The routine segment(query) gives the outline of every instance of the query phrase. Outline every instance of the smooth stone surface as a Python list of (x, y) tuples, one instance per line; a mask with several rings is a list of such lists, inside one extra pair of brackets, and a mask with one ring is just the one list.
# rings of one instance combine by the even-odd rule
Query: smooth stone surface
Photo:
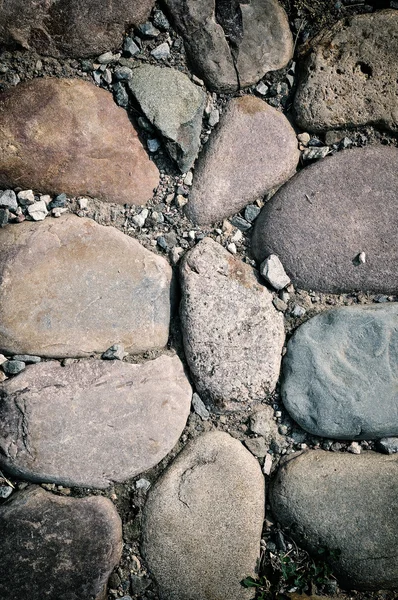
[(384, 305), (352, 306), (331, 310), (314, 317), (299, 327), (289, 342), (283, 365), (282, 399), (290, 415), (304, 429), (317, 436), (340, 439), (373, 439), (398, 435), (397, 407), (398, 403), (398, 302)]
[(260, 99), (252, 96), (244, 96), (230, 101), (220, 120), (220, 124), (199, 156), (189, 202), (186, 209), (189, 218), (194, 222), (202, 225), (216, 222), (239, 211), (245, 206), (261, 198), (271, 189), (282, 184), (294, 174), (300, 155), (294, 130), (284, 115)]
[(175, 160), (182, 172), (188, 171), (192, 166), (197, 156), (199, 149), (203, 113), (206, 101), (206, 96), (202, 89), (192, 83), (186, 75), (172, 68), (163, 68), (147, 64), (134, 69), (129, 83), (129, 87), (139, 104), (147, 119), (158, 129), (165, 139), (165, 145), (171, 157)]
[[(304, 169), (282, 187), (264, 207), (256, 221), (252, 242), (253, 253), (259, 262), (271, 254), (277, 254), (294, 284), (300, 288), (335, 293), (359, 290), (390, 294), (398, 293), (398, 248), (396, 242), (396, 232), (398, 228), (398, 200), (396, 191), (398, 187), (398, 149), (393, 147), (373, 146), (365, 148), (342, 151)], [(361, 252), (366, 253), (366, 263), (359, 264), (358, 257)]]
[(398, 537), (398, 457), (365, 452), (360, 455), (333, 453), (322, 451), (306, 451), (287, 460), (279, 470), (271, 488), (270, 499), (273, 512), (276, 518), (289, 532), (299, 544), (304, 545), (317, 556), (320, 547), (341, 551), (340, 557), (333, 562), (334, 572), (341, 584), (347, 589), (398, 589), (398, 559), (396, 550)]
[(0, 507), (0, 596), (8, 600), (41, 600), (45, 598), (49, 600), (105, 600), (107, 581), (113, 569), (119, 562), (122, 552), (122, 526), (120, 518), (111, 501), (103, 497), (92, 497), (79, 499), (56, 496), (35, 485), (25, 490), (12, 495), (11, 499)]
[(115, 49), (121, 45), (125, 30), (132, 25), (137, 25), (147, 19), (154, 4), (154, 0), (127, 0), (121, 3), (103, 0), (17, 0), (5, 0), (0, 7), (0, 38), (5, 45), (19, 45), (26, 49), (36, 50), (40, 54), (55, 56), (63, 55), (77, 57), (85, 57), (101, 53), (107, 50)]
[(62, 485), (104, 488), (113, 482), (122, 482), (158, 464), (176, 444), (183, 430), (190, 411), (192, 391), (178, 357), (163, 356), (143, 364), (133, 364), (95, 360), (76, 362), (63, 367), (57, 362), (45, 362), (27, 368), (24, 374), (2, 384), (0, 390), (0, 411), (2, 426), (0, 437), (0, 465), (17, 476), (37, 482), (54, 482)]
[(385, 10), (367, 14), (358, 15), (340, 21), (333, 27), (325, 32), (302, 65), (300, 81), (294, 104), (297, 120), (302, 128), (312, 131), (371, 124), (394, 131), (398, 131), (398, 109), (397, 96), (398, 74), (398, 12), (394, 10)]
[(58, 219), (47, 219), (40, 223), (26, 222), (0, 229), (0, 269), (3, 276), (0, 285), (0, 349), (7, 354), (29, 354), (47, 357), (80, 357), (103, 352), (115, 343), (122, 343), (128, 353), (140, 353), (151, 349), (164, 347), (168, 339), (171, 304), (171, 268), (165, 259), (147, 250), (136, 241), (111, 227), (104, 227), (91, 220), (68, 214)]
[(256, 569), (265, 508), (264, 481), (259, 464), (240, 442), (223, 432), (211, 432), (201, 436), (187, 446), (166, 471), (150, 492), (145, 509), (143, 533), (143, 551), (148, 564), (160, 587), (161, 597), (165, 600), (201, 600), (205, 598), (221, 600), (250, 600), (253, 596), (252, 591), (242, 587), (240, 582), (246, 577), (254, 574)]
[(111, 94), (88, 82), (76, 79), (37, 78), (14, 87), (0, 96), (0, 186), (33, 188), (41, 192), (55, 194), (63, 192), (69, 195), (94, 196), (106, 201), (122, 204), (143, 204), (151, 198), (159, 180), (158, 169), (149, 159), (125, 111), (116, 105)]
[(293, 41), (286, 13), (277, 0), (252, 0), (246, 3), (236, 1), (228, 2), (221, 0), (165, 0), (177, 30), (182, 35), (188, 55), (197, 73), (212, 91), (229, 92), (257, 83), (267, 72), (283, 68), (293, 56)]
[(285, 340), (283, 316), (274, 309), (270, 292), (258, 280), (258, 273), (253, 268), (234, 257), (225, 249), (210, 238), (206, 238), (185, 255), (181, 268), (182, 301), (180, 311), (186, 357), (198, 392), (204, 400), (208, 399), (221, 407), (239, 408), (239, 403), (261, 399), (274, 389), (279, 376), (282, 348)]

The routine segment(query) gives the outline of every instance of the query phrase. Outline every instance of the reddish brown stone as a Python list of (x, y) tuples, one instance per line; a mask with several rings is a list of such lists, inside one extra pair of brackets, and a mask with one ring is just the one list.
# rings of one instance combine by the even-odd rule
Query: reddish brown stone
[(149, 159), (124, 109), (117, 106), (108, 92), (82, 80), (46, 78), (34, 80), (21, 84), (0, 96), (0, 186), (30, 188), (47, 193), (66, 193), (72, 195), (86, 195), (121, 204), (143, 204), (151, 198), (159, 180), (157, 167)]

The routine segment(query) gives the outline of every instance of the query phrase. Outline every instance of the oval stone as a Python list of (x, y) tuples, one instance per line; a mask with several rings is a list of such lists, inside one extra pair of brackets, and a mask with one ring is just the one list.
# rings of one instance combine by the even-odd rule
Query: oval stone
[(202, 435), (186, 447), (166, 471), (150, 493), (145, 508), (143, 534), (143, 550), (150, 569), (159, 585), (163, 600), (202, 600), (206, 598), (225, 600), (250, 600), (254, 595), (240, 584), (245, 577), (255, 575), (265, 508), (264, 479), (258, 462), (243, 446), (240, 442), (223, 432), (217, 431)]
[(166, 346), (169, 332), (171, 268), (165, 259), (147, 250), (136, 241), (112, 227), (104, 227), (91, 220), (69, 214), (57, 219), (47, 219), (39, 223), (26, 222), (0, 229), (0, 345), (1, 351), (12, 354), (29, 354), (47, 357), (81, 357), (103, 352), (115, 343), (122, 343), (129, 353), (139, 353)]
[(398, 537), (398, 456), (385, 456), (371, 452), (365, 452), (361, 455), (343, 454), (320, 451), (307, 451), (303, 453), (292, 455), (284, 461), (271, 487), (270, 498), (273, 513), (280, 524), (285, 527), (298, 544), (308, 548), (319, 559), (319, 548), (326, 548), (332, 553), (331, 562), (340, 584), (346, 589), (365, 590), (398, 589), (398, 558), (396, 549)]
[(16, 476), (39, 482), (54, 482), (62, 485), (104, 488), (114, 482), (122, 482), (158, 464), (176, 444), (184, 428), (189, 414), (192, 392), (179, 357), (164, 356), (143, 364), (130, 364), (118, 361), (87, 360), (62, 367), (59, 363), (50, 361), (30, 366), (19, 376), (0, 385), (0, 420), (2, 424), (0, 435), (0, 465)]
[(291, 416), (307, 431), (318, 436), (340, 439), (373, 439), (398, 435), (398, 418), (397, 414), (398, 398), (398, 303), (384, 305), (356, 306), (335, 309), (316, 316), (298, 328), (289, 342), (283, 364), (282, 399)]
[[(283, 186), (263, 208), (256, 222), (252, 242), (253, 253), (259, 262), (271, 254), (278, 255), (292, 280), (299, 288), (336, 293), (360, 290), (378, 293), (395, 294), (398, 290), (398, 247), (396, 243), (396, 234), (398, 227), (398, 148), (376, 146), (343, 151), (304, 169)], [(359, 260), (360, 253), (365, 253), (365, 263)]]

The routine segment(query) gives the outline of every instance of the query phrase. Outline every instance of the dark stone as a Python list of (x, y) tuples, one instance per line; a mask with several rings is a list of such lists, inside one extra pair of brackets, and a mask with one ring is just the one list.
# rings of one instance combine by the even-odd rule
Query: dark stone
[(2, 366), (3, 371), (8, 375), (15, 375), (19, 373), (25, 369), (25, 362), (19, 361), (21, 360), (10, 360), (3, 363)]
[(120, 517), (110, 500), (102, 497), (93, 497), (78, 499), (56, 496), (35, 486), (12, 495), (11, 499), (0, 507), (0, 598), (10, 600), (82, 600), (104, 600), (108, 577), (121, 558), (122, 546), (122, 530)]
[[(398, 293), (398, 247), (396, 243), (396, 234), (398, 227), (398, 149), (394, 147), (373, 146), (359, 149), (345, 150), (304, 169), (283, 186), (263, 208), (255, 223), (252, 245), (253, 252), (259, 263), (272, 253), (278, 255), (287, 273), (299, 288), (335, 293), (359, 290), (388, 294)], [(366, 262), (362, 265), (357, 260), (361, 252), (366, 253)]]

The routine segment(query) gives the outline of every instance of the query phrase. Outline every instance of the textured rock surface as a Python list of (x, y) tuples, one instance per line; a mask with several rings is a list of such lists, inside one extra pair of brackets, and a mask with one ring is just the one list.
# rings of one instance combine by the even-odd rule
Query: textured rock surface
[(308, 451), (287, 460), (280, 469), (271, 489), (271, 505), (277, 519), (300, 544), (306, 544), (316, 555), (322, 546), (333, 550), (340, 549), (341, 555), (334, 563), (335, 573), (342, 584), (350, 589), (396, 589), (398, 585), (398, 559), (396, 551), (398, 536), (398, 457), (367, 452), (360, 455), (330, 453), (322, 451)]
[(398, 12), (394, 10), (384, 10), (369, 14), (357, 15), (349, 19), (344, 19), (325, 32), (302, 65), (300, 82), (294, 104), (298, 122), (304, 129), (313, 131), (350, 126), (357, 126), (369, 123), (398, 131), (398, 108), (397, 97), (398, 75)]
[(250, 95), (231, 100), (221, 119), (219, 127), (210, 139), (199, 158), (195, 174), (190, 200), (187, 206), (187, 215), (195, 222), (201, 224), (210, 224), (234, 214), (250, 203), (263, 197), (267, 191), (283, 183), (294, 174), (299, 158), (296, 136), (292, 127), (284, 115), (261, 100)]
[(179, 358), (163, 356), (143, 364), (130, 364), (117, 361), (88, 360), (61, 367), (58, 362), (46, 362), (27, 368), (23, 374), (4, 383), (0, 388), (0, 411), (2, 426), (0, 437), (0, 465), (16, 475), (37, 482), (48, 481), (66, 485), (105, 488), (112, 482), (122, 482), (156, 465), (173, 448), (182, 432), (189, 414), (192, 392)]
[(282, 398), (289, 413), (304, 429), (317, 436), (341, 439), (372, 439), (398, 435), (397, 405), (398, 401), (397, 383), (398, 377), (398, 303), (360, 307), (356, 306), (335, 309), (314, 317), (299, 327), (289, 342), (288, 350), (283, 362), (283, 373)]
[(258, 463), (240, 443), (224, 432), (213, 432), (201, 436), (184, 449), (151, 491), (145, 508), (143, 548), (150, 569), (159, 584), (162, 596), (166, 600), (202, 600), (207, 597), (225, 600), (244, 600), (252, 598), (252, 591), (242, 588), (240, 581), (255, 572), (264, 513), (264, 480)]
[(237, 1), (227, 2), (220, 0), (164, 0), (173, 18), (177, 29), (183, 37), (187, 52), (200, 77), (205, 81), (210, 89), (222, 92), (233, 91), (241, 87), (246, 87), (256, 82), (268, 71), (280, 69), (288, 63), (293, 53), (293, 42), (286, 14), (277, 0), (253, 0), (249, 3)]
[[(398, 149), (378, 146), (344, 151), (304, 169), (278, 191), (275, 195), (263, 208), (256, 222), (252, 243), (254, 255), (260, 262), (269, 254), (277, 254), (291, 279), (300, 288), (332, 292), (352, 291), (356, 289), (384, 293), (396, 293), (398, 289), (397, 281), (398, 269), (398, 249), (395, 242), (398, 225), (397, 197), (396, 190), (398, 186)], [(366, 264), (359, 264), (358, 257), (362, 251), (366, 254)]]
[(154, 4), (154, 0), (128, 0), (122, 3), (115, 3), (104, 0), (4, 0), (0, 7), (0, 38), (5, 45), (18, 44), (27, 49), (33, 49), (44, 55), (56, 56), (61, 55), (80, 57), (94, 55), (118, 47), (122, 42), (124, 31), (130, 25), (136, 25), (146, 20)]
[(102, 497), (75, 499), (56, 496), (34, 486), (12, 496), (8, 502), (0, 507), (0, 526), (2, 534), (0, 540), (0, 593), (2, 598), (10, 600), (41, 600), (45, 598), (49, 600), (104, 600), (106, 596), (106, 586), (109, 575), (120, 559), (122, 551), (122, 524), (117, 512), (111, 501)]
[(274, 389), (279, 375), (282, 348), (285, 340), (283, 317), (272, 305), (272, 297), (268, 290), (258, 282), (257, 272), (248, 265), (233, 257), (220, 245), (209, 238), (205, 239), (186, 255), (181, 268), (182, 286), (182, 302), (180, 311), (184, 338), (184, 344), (187, 360), (200, 395), (218, 404), (233, 407), (233, 401), (258, 400)]
[(47, 219), (41, 223), (26, 222), (0, 229), (0, 270), (2, 277), (0, 288), (0, 347), (4, 352), (52, 357), (77, 357), (103, 352), (115, 343), (123, 343), (127, 352), (136, 353), (165, 346), (168, 338), (170, 315), (170, 291), (171, 269), (165, 260), (147, 250), (136, 241), (113, 228), (100, 226), (90, 219), (83, 219), (73, 215), (66, 215), (57, 220)]
[(171, 157), (175, 160), (182, 172), (189, 171), (197, 156), (199, 148), (203, 112), (206, 100), (206, 96), (202, 89), (192, 83), (188, 77), (175, 69), (159, 67), (147, 64), (134, 69), (129, 84), (131, 90), (148, 120), (164, 135), (166, 147)]
[(2, 94), (0, 98), (0, 185), (12, 187), (17, 186), (31, 188), (47, 193), (57, 193), (64, 192), (71, 195), (87, 195), (122, 204), (143, 204), (151, 198), (159, 180), (157, 167), (149, 160), (125, 111), (115, 104), (111, 94), (85, 81), (74, 79), (36, 78)]

